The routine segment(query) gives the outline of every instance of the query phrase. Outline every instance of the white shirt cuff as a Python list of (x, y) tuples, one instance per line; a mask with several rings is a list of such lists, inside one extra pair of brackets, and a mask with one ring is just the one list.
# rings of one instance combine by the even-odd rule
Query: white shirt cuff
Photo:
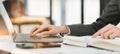
[(116, 27), (120, 28), (120, 24), (119, 22), (116, 26)]
[(68, 31), (67, 35), (69, 35), (71, 32), (69, 27), (67, 26), (65, 26)]

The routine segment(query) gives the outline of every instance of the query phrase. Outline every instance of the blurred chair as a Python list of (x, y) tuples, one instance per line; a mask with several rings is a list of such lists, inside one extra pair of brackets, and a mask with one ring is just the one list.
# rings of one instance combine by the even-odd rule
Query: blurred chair
[(21, 25), (30, 24), (42, 24), (42, 23), (47, 21), (48, 20), (44, 17), (34, 17), (24, 16), (20, 16), (22, 17), (11, 18), (11, 20), (13, 24), (14, 25), (18, 25), (19, 33), (21, 33)]
[(25, 0), (6, 0), (4, 3), (4, 4), (9, 15), (13, 24), (14, 25), (18, 25), (19, 31), (20, 34), (21, 32), (21, 25), (26, 24), (42, 24), (42, 23), (47, 21), (47, 17), (35, 17), (25, 16), (25, 10), (24, 12), (25, 8), (25, 3), (24, 5)]

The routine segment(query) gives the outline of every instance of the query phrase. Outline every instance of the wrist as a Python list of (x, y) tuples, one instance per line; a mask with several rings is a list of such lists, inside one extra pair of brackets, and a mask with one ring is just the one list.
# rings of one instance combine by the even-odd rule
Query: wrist
[(61, 28), (61, 32), (59, 33), (67, 34), (69, 31), (66, 26), (60, 26)]

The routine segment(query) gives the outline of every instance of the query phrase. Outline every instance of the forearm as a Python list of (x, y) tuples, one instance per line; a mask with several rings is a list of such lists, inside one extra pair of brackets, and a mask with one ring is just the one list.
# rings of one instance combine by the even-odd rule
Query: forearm
[(87, 25), (78, 24), (74, 25), (68, 25), (69, 29), (70, 27), (70, 33), (71, 31), (70, 35), (82, 36), (87, 35), (91, 35), (95, 33), (99, 28), (100, 27), (96, 27), (95, 29), (95, 27), (91, 25)]

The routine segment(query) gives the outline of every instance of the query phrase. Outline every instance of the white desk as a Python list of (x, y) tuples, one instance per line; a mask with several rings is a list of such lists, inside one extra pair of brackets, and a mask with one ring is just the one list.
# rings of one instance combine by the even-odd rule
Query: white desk
[(0, 49), (3, 50), (8, 51), (14, 54), (120, 54), (118, 52), (114, 52), (103, 50), (92, 48), (85, 48), (72, 46), (64, 45), (62, 43), (62, 47), (54, 48), (47, 48), (33, 49), (24, 49), (16, 48), (15, 43), (13, 42), (11, 37), (9, 36), (0, 36)]

